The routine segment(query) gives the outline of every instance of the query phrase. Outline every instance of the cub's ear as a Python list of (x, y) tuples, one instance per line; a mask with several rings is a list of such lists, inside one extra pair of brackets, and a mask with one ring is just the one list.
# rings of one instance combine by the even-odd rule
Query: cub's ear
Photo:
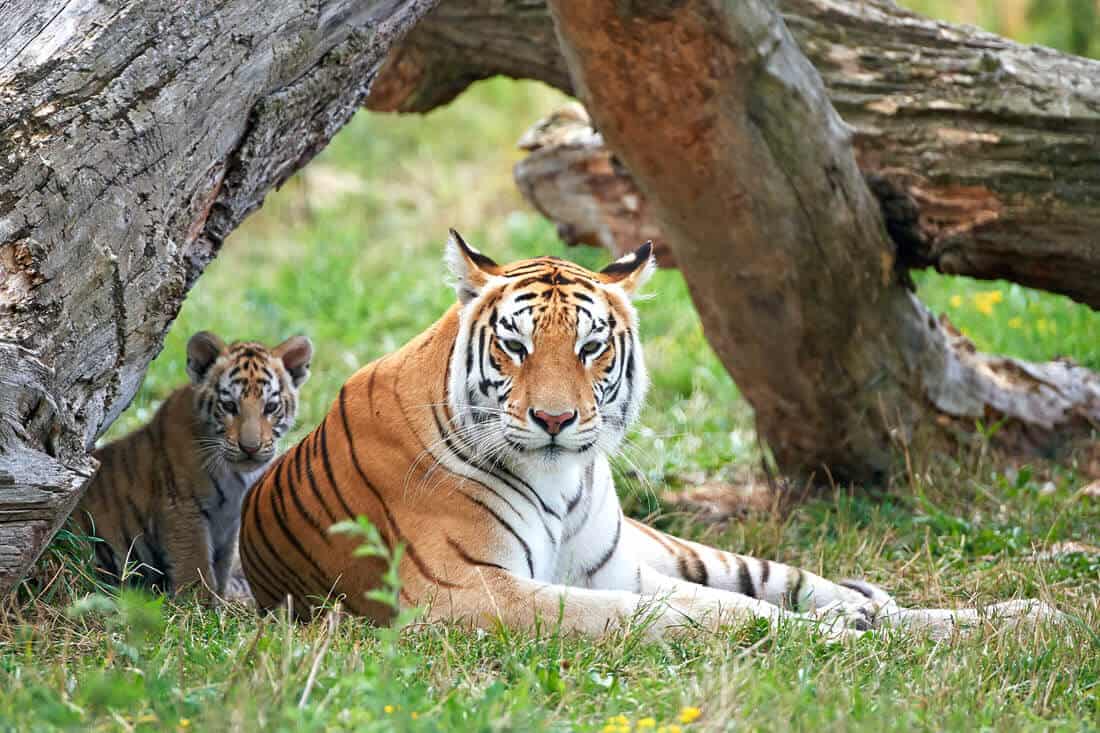
[(445, 259), (451, 274), (455, 280), (455, 289), (461, 303), (466, 304), (475, 299), (493, 276), (500, 274), (500, 268), (494, 261), (469, 245), (455, 229), (449, 229), (450, 235), (446, 248)]
[(208, 373), (210, 368), (225, 349), (225, 344), (219, 337), (209, 331), (202, 331), (193, 335), (187, 344), (187, 371), (192, 383), (198, 384), (204, 380)]
[(310, 364), (313, 353), (313, 348), (310, 339), (303, 335), (298, 335), (289, 338), (274, 349), (271, 353), (282, 361), (291, 378), (293, 386), (297, 388), (308, 379), (310, 372)]
[(656, 270), (656, 262), (652, 255), (652, 241), (647, 241), (633, 252), (623, 256), (600, 271), (603, 276), (604, 282), (618, 284), (630, 295), (635, 295)]

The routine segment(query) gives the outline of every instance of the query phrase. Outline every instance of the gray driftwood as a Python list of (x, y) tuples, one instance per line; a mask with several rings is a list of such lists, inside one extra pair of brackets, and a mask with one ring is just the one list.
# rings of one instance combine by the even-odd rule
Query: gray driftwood
[(219, 248), (225, 236), (277, 186), (321, 149), (363, 101), (386, 51), (432, 6), (432, 0), (292, 0), (207, 2), (18, 0), (0, 6), (0, 594), (31, 564), (67, 515), (94, 466), (86, 451), (132, 399), (187, 291)]

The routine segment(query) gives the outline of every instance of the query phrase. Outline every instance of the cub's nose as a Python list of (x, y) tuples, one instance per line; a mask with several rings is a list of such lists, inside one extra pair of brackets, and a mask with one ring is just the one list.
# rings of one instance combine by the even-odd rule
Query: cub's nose
[(260, 449), (260, 444), (251, 445), (245, 442), (238, 441), (238, 445), (241, 450), (245, 454), (250, 457), (255, 455)]
[(553, 414), (540, 410), (530, 409), (530, 415), (532, 420), (550, 435), (557, 435), (563, 429), (575, 421), (577, 417), (577, 410), (568, 412)]

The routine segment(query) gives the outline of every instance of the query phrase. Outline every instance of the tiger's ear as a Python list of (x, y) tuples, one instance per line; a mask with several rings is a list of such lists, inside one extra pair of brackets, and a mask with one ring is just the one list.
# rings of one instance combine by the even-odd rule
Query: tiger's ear
[(455, 289), (461, 303), (466, 304), (475, 299), (493, 276), (500, 274), (500, 268), (494, 261), (469, 245), (452, 227), (446, 248), (445, 259), (451, 274), (455, 279)]
[(652, 241), (647, 241), (634, 251), (618, 259), (600, 271), (604, 282), (618, 284), (630, 295), (635, 295), (656, 270), (656, 262), (652, 255)]
[(272, 354), (282, 361), (291, 378), (293, 386), (297, 388), (308, 379), (310, 372), (309, 368), (313, 353), (313, 348), (310, 339), (303, 335), (298, 335), (289, 338), (273, 349)]
[(192, 336), (187, 345), (187, 371), (192, 383), (198, 384), (204, 380), (210, 368), (225, 349), (225, 344), (219, 337), (209, 331), (200, 331)]

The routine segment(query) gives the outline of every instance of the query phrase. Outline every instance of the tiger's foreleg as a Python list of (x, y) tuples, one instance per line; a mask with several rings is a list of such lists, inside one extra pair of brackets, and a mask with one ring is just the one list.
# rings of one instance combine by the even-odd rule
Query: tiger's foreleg
[(868, 583), (846, 581), (837, 584), (805, 570), (783, 564), (727, 552), (666, 534), (634, 520), (627, 520), (624, 530), (624, 538), (638, 559), (661, 574), (700, 585), (732, 592), (769, 604), (794, 611), (830, 616), (864, 617), (864, 622), (855, 624), (860, 627), (870, 626), (880, 615), (897, 611), (897, 603), (884, 591)]
[[(539, 625), (554, 627), (560, 623), (561, 630), (595, 636), (634, 620), (642, 622), (648, 638), (662, 638), (682, 630), (704, 628), (715, 630), (721, 625), (742, 622), (756, 616), (775, 621), (785, 616), (797, 619), (798, 614), (786, 614), (778, 607), (755, 600), (661, 576), (651, 569), (641, 566), (638, 576), (645, 590), (641, 593), (618, 590), (599, 590), (535, 581), (498, 569), (478, 569), (472, 582), (460, 588), (440, 589), (430, 604), (429, 617), (434, 620), (459, 620), (490, 630), (500, 623), (511, 628), (531, 629)], [(804, 618), (835, 638), (859, 632), (834, 625), (819, 626), (816, 619)]]
[(168, 564), (167, 573), (172, 594), (193, 592), (205, 603), (211, 602), (217, 589), (217, 575), (214, 565), (212, 541), (209, 526), (198, 507), (185, 505), (169, 508), (167, 516), (172, 518), (172, 525), (164, 532), (164, 542)]

